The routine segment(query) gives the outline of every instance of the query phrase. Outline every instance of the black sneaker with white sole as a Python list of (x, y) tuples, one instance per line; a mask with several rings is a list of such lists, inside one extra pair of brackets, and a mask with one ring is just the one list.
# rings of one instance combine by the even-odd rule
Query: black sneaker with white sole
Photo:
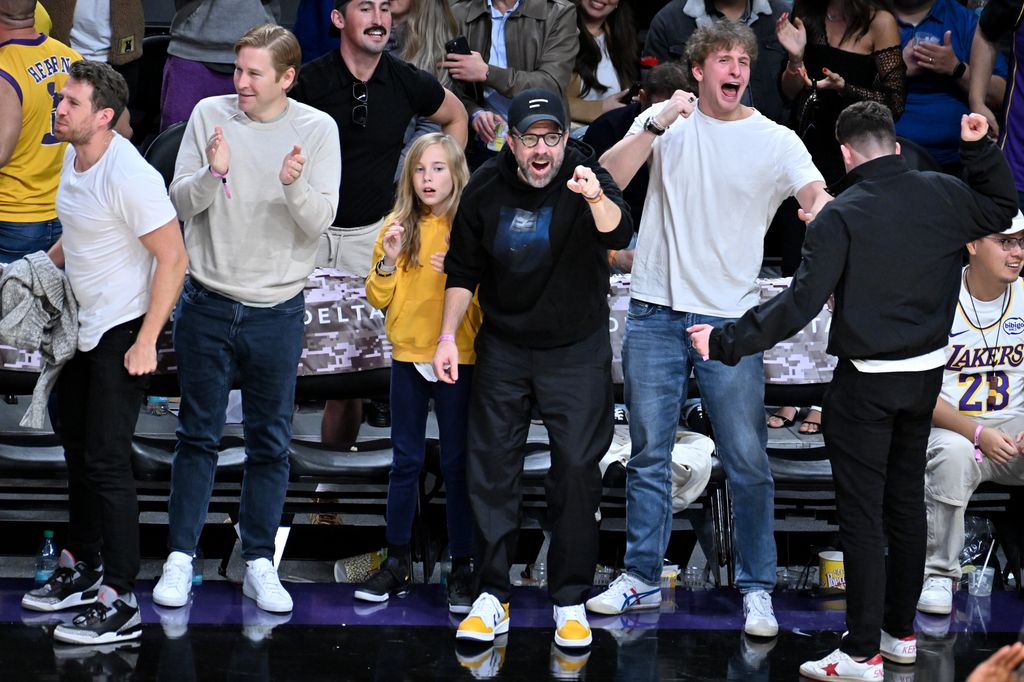
[(447, 580), (447, 596), (450, 613), (466, 614), (470, 612), (475, 597), (473, 581), (473, 573), (471, 565), (458, 565), (453, 568)]
[(407, 591), (412, 583), (408, 568), (395, 558), (389, 557), (379, 569), (371, 574), (367, 579), (356, 588), (353, 596), (357, 599), (373, 602), (383, 602), (388, 600), (390, 595), (395, 595)]
[(138, 607), (130, 604), (113, 589), (105, 585), (100, 588), (98, 600), (73, 619), (72, 624), (56, 626), (53, 637), (60, 642), (90, 646), (131, 640), (140, 637), (142, 633), (142, 625)]
[(103, 577), (102, 570), (92, 569), (83, 561), (76, 562), (72, 554), (65, 549), (61, 553), (58, 566), (43, 585), (25, 594), (20, 602), (23, 607), (31, 610), (49, 612), (92, 604), (96, 602)]

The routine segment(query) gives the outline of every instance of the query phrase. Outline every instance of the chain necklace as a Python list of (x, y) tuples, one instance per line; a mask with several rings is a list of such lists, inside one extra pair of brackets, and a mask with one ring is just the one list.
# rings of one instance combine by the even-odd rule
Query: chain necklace
[[(978, 329), (982, 336), (984, 344), (989, 351), (998, 346), (1002, 325), (998, 325), (996, 334), (995, 345), (989, 345), (984, 329), (992, 325), (983, 325), (976, 307), (975, 300), (971, 291), (967, 276), (970, 266), (964, 271), (964, 286), (969, 296), (975, 319), (971, 320), (968, 314), (968, 321)], [(997, 324), (1005, 315), (1008, 308), (1010, 287), (1008, 286), (1004, 289), (1002, 309), (998, 317), (992, 324)]]

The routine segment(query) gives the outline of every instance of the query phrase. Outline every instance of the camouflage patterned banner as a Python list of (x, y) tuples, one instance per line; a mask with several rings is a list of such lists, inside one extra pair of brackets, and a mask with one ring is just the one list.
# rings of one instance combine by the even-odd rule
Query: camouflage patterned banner
[[(830, 312), (826, 306), (811, 323), (800, 332), (764, 353), (765, 383), (786, 385), (827, 383), (831, 380), (837, 359), (825, 352), (831, 318)], [(609, 326), (613, 352), (612, 380), (620, 384), (623, 380), (621, 361), (621, 351), (629, 300), (629, 275), (612, 275)], [(790, 278), (757, 280), (760, 287), (760, 301), (765, 302), (790, 284)]]
[[(384, 315), (366, 302), (363, 278), (331, 269), (317, 269), (308, 279), (305, 289), (305, 345), (297, 371), (298, 376), (339, 374), (388, 367), (391, 361), (391, 346), (384, 332)], [(765, 381), (776, 384), (809, 384), (830, 382), (836, 359), (825, 352), (831, 315), (826, 307), (804, 330), (764, 354)], [(611, 289), (609, 326), (613, 353), (613, 381), (622, 383), (621, 350), (629, 299), (629, 275), (616, 275), (611, 278)], [(39, 372), (40, 355), (0, 345), (0, 355), (3, 370)], [(169, 324), (158, 343), (158, 373), (167, 374), (176, 372), (176, 361)], [(769, 299), (788, 285), (789, 279), (760, 280), (762, 301)]]

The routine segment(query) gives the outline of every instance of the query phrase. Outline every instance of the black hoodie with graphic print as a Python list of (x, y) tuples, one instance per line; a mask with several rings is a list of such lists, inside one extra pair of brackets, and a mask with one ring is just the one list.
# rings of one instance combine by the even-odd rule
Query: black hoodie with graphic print
[[(588, 336), (608, 321), (609, 272), (607, 250), (627, 247), (633, 232), (633, 223), (620, 191), (608, 173), (597, 164), (589, 147), (570, 139), (561, 168), (549, 184), (542, 188), (533, 188), (519, 178), (515, 158), (508, 147), (477, 170), (464, 191), (452, 230), (450, 247), (445, 259), (446, 287), (472, 290), (479, 285), (479, 299), (484, 316), (483, 331), (495, 333), (514, 344), (536, 348), (550, 348), (571, 344)], [(607, 198), (617, 204), (623, 213), (615, 230), (603, 234), (596, 229), (590, 207), (581, 195), (569, 190), (566, 184), (578, 164), (593, 168)]]

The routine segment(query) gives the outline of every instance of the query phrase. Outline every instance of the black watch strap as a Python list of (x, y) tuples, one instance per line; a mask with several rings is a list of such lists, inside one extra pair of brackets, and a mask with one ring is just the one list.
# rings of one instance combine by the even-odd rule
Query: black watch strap
[(653, 117), (648, 118), (644, 125), (644, 129), (656, 136), (660, 136), (666, 132), (667, 128), (663, 127), (656, 122)]
[(954, 69), (951, 75), (956, 80), (962, 79), (967, 69), (967, 63), (960, 61)]

